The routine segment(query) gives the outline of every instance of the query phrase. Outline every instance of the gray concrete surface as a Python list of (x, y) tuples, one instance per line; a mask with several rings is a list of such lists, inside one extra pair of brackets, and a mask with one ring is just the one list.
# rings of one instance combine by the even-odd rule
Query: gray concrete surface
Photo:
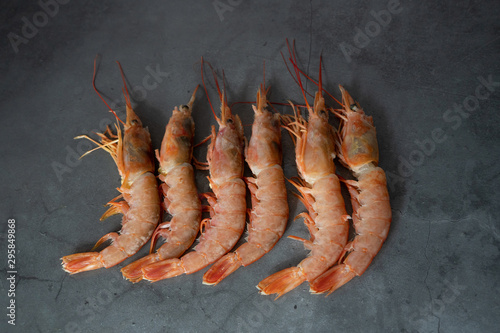
[[(34, 1), (3, 1), (0, 9), (2, 45), (0, 52), (1, 153), (0, 232), (0, 282), (0, 332), (444, 332), (498, 332), (500, 308), (499, 261), (500, 231), (498, 210), (500, 71), (500, 5), (493, 1), (301, 1), (273, 3), (266, 1), (117, 1), (40, 1), (49, 7)], [(272, 102), (302, 101), (301, 94), (284, 65), (279, 51), (286, 51), (285, 38), (295, 39), (301, 67), (317, 78), (320, 53), (324, 56), (324, 85), (338, 97), (337, 84), (343, 84), (374, 118), (380, 147), (380, 164), (388, 173), (394, 220), (387, 241), (367, 272), (327, 298), (310, 294), (306, 283), (278, 300), (259, 295), (254, 287), (261, 279), (281, 269), (297, 264), (307, 253), (299, 242), (284, 237), (261, 261), (240, 270), (215, 287), (201, 285), (202, 272), (157, 283), (132, 284), (122, 279), (119, 269), (132, 260), (113, 268), (70, 276), (61, 270), (60, 256), (89, 250), (102, 235), (119, 229), (119, 216), (99, 223), (106, 202), (118, 194), (119, 177), (111, 157), (99, 150), (80, 160), (76, 157), (90, 146), (72, 138), (78, 135), (91, 133), (113, 118), (91, 87), (94, 56), (100, 54), (97, 85), (109, 103), (115, 101), (118, 114), (124, 115), (121, 80), (115, 60), (122, 62), (138, 114), (150, 129), (154, 146), (158, 148), (172, 107), (186, 102), (195, 86), (201, 83), (200, 56), (225, 71), (229, 101), (252, 101), (262, 78), (262, 62), (266, 60), (266, 77)], [(198, 94), (195, 114), (197, 142), (207, 136), (214, 121), (204, 92)], [(305, 209), (295, 197), (290, 196), (291, 219), (285, 235), (308, 236), (302, 221), (292, 217)], [(296, 175), (292, 141), (284, 134), (284, 163), (287, 178)], [(8, 219), (15, 219), (15, 269), (8, 267)], [(233, 108), (248, 126), (252, 121), (252, 111), (244, 104)], [(196, 178), (200, 191), (207, 191), (206, 172), (199, 171)], [(15, 296), (9, 296), (9, 270), (15, 270)], [(9, 303), (15, 299), (15, 326), (8, 324)], [(204, 160), (206, 146), (195, 150), (195, 156)], [(216, 99), (214, 84), (208, 84), (209, 94)], [(277, 106), (280, 112), (291, 112), (289, 108)], [(135, 259), (147, 253), (145, 247)]]

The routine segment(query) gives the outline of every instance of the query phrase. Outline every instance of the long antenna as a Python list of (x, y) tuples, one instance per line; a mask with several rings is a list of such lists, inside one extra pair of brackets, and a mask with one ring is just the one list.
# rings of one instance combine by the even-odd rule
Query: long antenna
[(125, 89), (122, 88), (123, 93), (128, 107), (131, 108), (130, 96), (128, 90), (122, 67), (119, 61), (116, 61), (119, 67), (123, 83)]
[(114, 115), (118, 121), (120, 121), (124, 126), (125, 124), (117, 115), (112, 109), (101, 95), (97, 89), (95, 85), (96, 73), (96, 63), (98, 56), (97, 54), (94, 60), (94, 68), (92, 84), (94, 89), (97, 94), (108, 108)]
[[(290, 57), (289, 60), (294, 66), (296, 69), (297, 70), (309, 80), (319, 87), (321, 85), (313, 79), (301, 70), (298, 66), (295, 60)], [(337, 99), (332, 95), (325, 89), (321, 87), (319, 90), (323, 90), (328, 96), (334, 100), (340, 105), (344, 108), (344, 104)], [(321, 65), (321, 55), (320, 57), (320, 67)], [(321, 70), (320, 68), (320, 72), (321, 74)]]
[[(302, 82), (300, 77), (300, 73), (296, 64), (295, 45), (295, 40), (293, 43), (293, 54), (290, 48), (290, 46), (287, 38), (287, 45), (290, 56), (290, 61), (291, 61), (295, 71), (299, 86), (303, 95), (304, 100), (308, 109), (310, 109), (310, 106), (307, 100), (304, 88), (303, 87)], [(293, 59), (292, 61), (292, 57), (293, 55)]]
[[(204, 70), (203, 66), (204, 62), (203, 57), (201, 57), (201, 76), (203, 85), (209, 104), (214, 116), (218, 123), (220, 123), (221, 122), (219, 118), (217, 116), (212, 105), (204, 80)], [(217, 85), (218, 87), (218, 83), (216, 81)]]

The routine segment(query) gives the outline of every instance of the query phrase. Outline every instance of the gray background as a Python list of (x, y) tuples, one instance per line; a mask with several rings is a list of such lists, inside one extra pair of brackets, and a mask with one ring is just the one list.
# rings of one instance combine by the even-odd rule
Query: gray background
[[(0, 84), (1, 119), (0, 126), (1, 185), (0, 202), (0, 254), (2, 271), (0, 279), (0, 331), (5, 332), (222, 332), (305, 332), (497, 332), (499, 325), (499, 253), (500, 237), (498, 208), (500, 72), (500, 7), (496, 1), (401, 1), (398, 10), (380, 30), (372, 13), (387, 9), (389, 1), (298, 1), (271, 4), (267, 1), (219, 1), (229, 7), (218, 13), (213, 1), (150, 1), (139, 4), (134, 1), (71, 1), (46, 16), (37, 1), (2, 1), (1, 17)], [(367, 272), (327, 298), (309, 294), (307, 282), (278, 300), (258, 295), (255, 286), (261, 279), (281, 269), (297, 264), (307, 253), (299, 242), (284, 237), (270, 253), (253, 265), (239, 270), (216, 287), (201, 285), (202, 272), (152, 284), (145, 282), (134, 285), (122, 279), (118, 267), (69, 276), (60, 267), (60, 256), (89, 250), (103, 234), (120, 229), (118, 215), (100, 224), (105, 202), (116, 196), (120, 178), (112, 159), (102, 150), (80, 160), (74, 158), (91, 146), (72, 137), (93, 132), (114, 119), (91, 87), (94, 56), (101, 55), (96, 85), (122, 117), (125, 111), (116, 59), (122, 63), (129, 84), (134, 90), (134, 105), (144, 124), (149, 127), (155, 148), (159, 147), (172, 106), (186, 103), (195, 86), (200, 83), (200, 56), (226, 72), (228, 101), (253, 101), (262, 77), (262, 64), (265, 59), (271, 101), (303, 103), (302, 95), (284, 65), (279, 51), (286, 51), (285, 38), (295, 39), (301, 68), (317, 78), (320, 53), (324, 60), (324, 84), (338, 98), (337, 84), (343, 84), (375, 120), (380, 148), (380, 164), (388, 173), (394, 220), (387, 241)], [(16, 219), (17, 272), (15, 328), (7, 324), (6, 235), (8, 218)], [(214, 121), (204, 92), (199, 93), (195, 104), (196, 142), (207, 136)], [(291, 219), (285, 235), (309, 236), (301, 220), (292, 219), (305, 208), (290, 194)], [(285, 176), (296, 176), (292, 141), (283, 134)], [(24, 19), (41, 27), (15, 49), (8, 36), (23, 36)], [(248, 126), (253, 116), (250, 107), (240, 104), (233, 109)], [(196, 172), (199, 191), (208, 191), (205, 171)], [(348, 45), (357, 46), (358, 50), (349, 60), (341, 50)], [(194, 155), (204, 161), (207, 146), (197, 148)], [(369, 40), (359, 40), (359, 32), (369, 28)], [(207, 87), (212, 100), (217, 100), (212, 82)], [(493, 82), (487, 91), (480, 80)], [(291, 113), (289, 108), (277, 106), (281, 113)], [(155, 81), (146, 68), (158, 73)], [(313, 93), (315, 87), (309, 83), (306, 88)], [(136, 259), (148, 252), (144, 247)]]

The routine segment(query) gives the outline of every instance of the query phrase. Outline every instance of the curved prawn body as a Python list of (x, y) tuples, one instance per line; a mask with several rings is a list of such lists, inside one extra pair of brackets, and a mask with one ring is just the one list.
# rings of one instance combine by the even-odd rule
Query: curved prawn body
[(252, 209), (249, 215), (250, 219), (247, 242), (243, 244), (233, 252), (227, 254), (216, 262), (204, 275), (203, 284), (215, 285), (242, 266), (250, 265), (271, 250), (284, 233), (288, 219), (288, 206), (283, 171), (281, 165), (282, 160), (280, 122), (279, 114), (266, 111), (267, 102), (265, 89), (262, 84), (257, 94), (257, 106), (253, 106), (255, 118), (252, 128), (252, 134), (249, 144), (245, 150), (246, 160), (255, 177), (245, 178), (252, 197)]
[(338, 264), (324, 273), (311, 283), (311, 293), (331, 293), (349, 281), (354, 277), (362, 275), (380, 249), (387, 236), (391, 221), (391, 210), (384, 171), (377, 166), (379, 158), (375, 127), (373, 125), (372, 117), (366, 116), (362, 108), (352, 98), (344, 88), (340, 86), (343, 99), (343, 109), (337, 111), (341, 122), (341, 131), (338, 146), (340, 161), (353, 172), (358, 181), (349, 180), (345, 181), (350, 193), (353, 210), (353, 223), (356, 233), (355, 238), (345, 246), (344, 254)]
[(137, 282), (143, 279), (142, 268), (152, 263), (167, 259), (179, 257), (192, 245), (199, 231), (202, 209), (194, 179), (193, 167), (190, 163), (192, 158), (194, 130), (194, 123), (191, 114), (197, 87), (188, 104), (173, 108), (172, 115), (166, 128), (160, 151), (156, 150), (156, 155), (160, 165), (159, 172), (159, 178), (162, 182), (160, 188), (164, 197), (162, 207), (173, 217), (168, 221), (160, 224), (155, 231), (152, 238), (151, 248), (153, 252), (158, 238), (161, 237), (166, 241), (157, 251), (146, 256), (128, 265), (121, 270), (123, 276), (133, 282)]
[(306, 281), (311, 282), (335, 263), (341, 255), (348, 238), (348, 219), (341, 191), (339, 179), (335, 174), (335, 166), (334, 162), (335, 154), (335, 141), (333, 129), (329, 123), (321, 90), (316, 93), (313, 109), (308, 107), (309, 117), (307, 122), (298, 112), (294, 117), (285, 117), (286, 128), (292, 133), (295, 138), (297, 168), (301, 179), (297, 182), (291, 181), (301, 194), (300, 199), (309, 211), (300, 214), (296, 217), (303, 217), (311, 236), (310, 240), (302, 239), (296, 236), (291, 238), (302, 241), (305, 247), (311, 251), (308, 257), (301, 261), (298, 266), (285, 269), (270, 276), (260, 282), (257, 287), (263, 295), (276, 294), (278, 298)]
[(222, 97), (221, 118), (216, 118), (219, 125), (219, 130), (217, 134), (213, 125), (212, 128), (211, 140), (207, 156), (210, 174), (209, 181), (214, 194), (205, 194), (210, 206), (211, 217), (202, 221), (202, 233), (194, 250), (178, 258), (169, 259), (150, 264), (142, 269), (144, 278), (152, 282), (185, 274), (191, 274), (209, 265), (217, 260), (232, 249), (244, 231), (246, 215), (246, 187), (242, 178), (244, 165), (243, 158), (244, 140), (242, 124), (238, 116), (233, 114)]
[[(109, 268), (121, 262), (136, 253), (150, 238), (158, 223), (160, 214), (160, 202), (152, 157), (152, 151), (150, 135), (148, 129), (143, 127), (139, 118), (132, 109), (127, 91), (126, 121), (124, 128), (123, 137), (119, 124), (116, 125), (117, 135), (113, 134), (109, 128), (103, 133), (99, 133), (100, 143), (93, 140), (86, 136), (77, 137), (91, 140), (111, 155), (117, 165), (122, 181), (119, 190), (121, 195), (109, 202), (107, 206), (111, 206), (101, 218), (101, 220), (118, 213), (123, 214), (121, 232), (112, 232), (102, 237), (95, 245), (94, 249), (108, 240), (112, 241), (110, 245), (99, 252), (88, 252), (69, 255), (62, 258), (62, 265), (64, 270), (72, 274), (102, 268)], [(122, 201), (115, 201), (121, 198), (125, 199)]]

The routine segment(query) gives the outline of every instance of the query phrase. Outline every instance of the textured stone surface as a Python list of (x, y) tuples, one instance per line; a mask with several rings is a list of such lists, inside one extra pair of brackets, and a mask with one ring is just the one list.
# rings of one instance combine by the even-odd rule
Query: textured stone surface
[[(5, 332), (306, 332), (497, 332), (500, 308), (499, 261), (500, 232), (498, 202), (500, 100), (499, 31), (500, 6), (494, 1), (440, 1), (426, 4), (416, 1), (318, 1), (271, 4), (267, 1), (150, 1), (141, 5), (133, 1), (74, 1), (46, 8), (52, 16), (43, 13), (40, 3), (33, 1), (4, 1), (0, 10), (2, 42), (0, 68), (1, 137), (0, 256), (7, 269), (7, 218), (16, 219), (16, 327), (7, 324), (7, 315), (1, 314), (0, 331)], [(195, 86), (201, 83), (200, 56), (225, 71), (229, 102), (252, 101), (262, 78), (262, 62), (266, 60), (266, 78), (272, 102), (304, 101), (284, 65), (279, 51), (286, 52), (285, 38), (295, 39), (300, 65), (315, 78), (318, 74), (319, 56), (323, 53), (325, 86), (339, 98), (337, 84), (343, 84), (374, 119), (378, 134), (382, 167), (388, 172), (394, 222), (387, 241), (367, 272), (327, 298), (310, 294), (306, 283), (278, 300), (258, 295), (255, 286), (261, 279), (281, 269), (297, 264), (307, 253), (299, 242), (284, 237), (261, 261), (239, 270), (216, 287), (201, 285), (202, 272), (157, 283), (132, 284), (122, 279), (118, 267), (70, 276), (60, 269), (60, 256), (89, 250), (103, 234), (119, 229), (119, 216), (100, 223), (104, 203), (116, 196), (119, 177), (111, 157), (100, 150), (80, 160), (74, 158), (91, 146), (71, 138), (94, 131), (114, 119), (91, 87), (94, 56), (100, 53), (97, 86), (109, 102), (118, 101), (116, 109), (124, 115), (121, 80), (115, 60), (122, 62), (129, 85), (133, 88), (137, 113), (150, 130), (155, 148), (159, 147), (172, 106), (186, 103)], [(207, 136), (214, 121), (203, 91), (199, 93), (195, 106), (196, 142)], [(302, 221), (292, 222), (293, 216), (305, 209), (295, 197), (290, 196), (291, 219), (285, 235), (308, 236)], [(292, 141), (284, 134), (284, 164), (287, 178), (296, 175)], [(2, 268), (0, 304), (7, 314), (9, 284)], [(252, 110), (242, 103), (233, 109), (248, 126), (252, 121)], [(205, 171), (196, 172), (199, 191), (208, 191)], [(206, 145), (195, 149), (196, 158), (204, 160)], [(207, 85), (212, 100), (217, 100), (213, 83)], [(390, 20), (379, 11), (392, 10)], [(38, 32), (28, 28), (33, 22), (39, 25)], [(280, 112), (291, 112), (289, 108), (278, 106)], [(136, 258), (148, 252), (144, 247)], [(488, 89), (479, 85), (489, 81)]]

